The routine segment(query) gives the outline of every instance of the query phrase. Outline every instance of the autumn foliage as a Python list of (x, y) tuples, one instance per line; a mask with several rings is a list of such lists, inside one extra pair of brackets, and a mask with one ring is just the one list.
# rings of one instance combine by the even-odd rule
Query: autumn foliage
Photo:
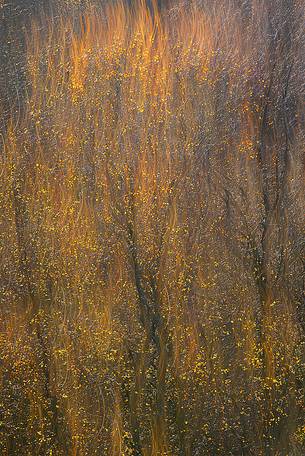
[(302, 261), (304, 196), (302, 190), (304, 138), (303, 69), (302, 2), (281, 0), (173, 3), (161, 11), (154, 2), (89, 4), (81, 13), (70, 8), (52, 16), (41, 12), (24, 32), (24, 84), (17, 109), (14, 99), (1, 139), (0, 228), (0, 454), (4, 456), (22, 455), (125, 456), (303, 455), (305, 450), (304, 393), (304, 320)]

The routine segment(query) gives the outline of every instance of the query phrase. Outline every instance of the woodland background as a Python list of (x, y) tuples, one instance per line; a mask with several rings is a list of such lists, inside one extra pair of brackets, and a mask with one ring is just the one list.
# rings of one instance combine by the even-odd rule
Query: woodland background
[(301, 456), (305, 451), (304, 387), (305, 377), (304, 340), (304, 185), (304, 2), (296, 0), (205, 0), (194, 2), (133, 2), (0, 0), (0, 135), (0, 454), (4, 456), (39, 455), (185, 456), (224, 455)]

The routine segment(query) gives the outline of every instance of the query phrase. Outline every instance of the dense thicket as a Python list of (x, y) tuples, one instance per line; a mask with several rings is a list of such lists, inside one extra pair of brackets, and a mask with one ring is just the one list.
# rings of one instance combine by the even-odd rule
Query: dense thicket
[[(1, 455), (210, 456), (215, 455), (298, 456), (305, 452), (304, 387), (305, 378), (304, 339), (303, 213), (304, 143), (304, 2), (277, 0), (167, 2), (166, 9), (140, 2), (57, 1), (41, 9), (29, 1), (31, 14), (15, 20), (11, 14), (2, 14), (7, 33), (2, 33), (1, 85), (0, 276), (0, 447)], [(1, 9), (11, 7), (19, 2), (0, 2)]]

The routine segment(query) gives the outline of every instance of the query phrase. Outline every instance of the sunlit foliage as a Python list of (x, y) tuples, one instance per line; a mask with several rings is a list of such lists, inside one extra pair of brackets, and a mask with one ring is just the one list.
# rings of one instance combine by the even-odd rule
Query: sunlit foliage
[(302, 2), (248, 0), (244, 2), (175, 2), (161, 12), (156, 3), (87, 2), (80, 13), (78, 0), (53, 15), (40, 12), (24, 32), (23, 85), (17, 107), (14, 101), (1, 138), (0, 229), (0, 290), (1, 312), (0, 353), (0, 454), (5, 455), (103, 455), (122, 456), (303, 455), (305, 450), (304, 389), (305, 370), (302, 260), (304, 199), (302, 189), (304, 135)]

